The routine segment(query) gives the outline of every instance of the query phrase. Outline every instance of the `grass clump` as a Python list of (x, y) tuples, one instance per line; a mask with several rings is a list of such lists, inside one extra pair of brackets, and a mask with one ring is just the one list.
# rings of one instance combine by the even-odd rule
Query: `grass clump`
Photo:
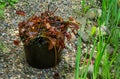
[[(76, 57), (76, 66), (75, 79), (88, 79), (86, 78), (91, 79), (119, 79), (120, 70), (119, 66), (120, 64), (119, 60), (120, 56), (119, 52), (120, 46), (120, 26), (119, 28), (120, 20), (120, 7), (118, 6), (119, 0), (102, 0), (101, 2), (102, 16), (97, 19), (97, 23), (100, 31), (99, 32), (97, 37), (98, 37), (97, 39), (93, 38), (91, 39), (94, 39), (94, 44), (92, 48), (92, 51), (90, 53), (90, 57), (88, 61), (87, 65), (81, 64), (83, 65), (79, 64), (81, 62), (82, 52), (81, 54), (82, 50), (81, 48), (80, 50), (81, 42), (79, 38), (78, 40), (78, 51)], [(89, 64), (90, 66), (91, 56), (92, 58), (94, 53), (95, 55), (95, 60), (93, 66), (93, 71), (91, 75), (92, 76), (88, 78), (86, 75), (88, 72), (88, 66)], [(102, 35), (101, 26), (103, 25), (109, 29), (107, 30), (111, 31), (106, 36)], [(114, 49), (112, 53), (109, 52), (111, 51), (107, 51), (107, 47), (110, 46), (114, 48), (112, 49)], [(82, 0), (82, 6), (84, 9), (85, 1), (85, 0)], [(80, 67), (84, 67), (84, 71), (83, 72), (78, 68), (82, 68)], [(94, 34), (94, 30), (95, 30), (94, 28), (92, 34)], [(97, 52), (95, 53), (94, 48)], [(86, 61), (85, 59), (84, 61)], [(92, 3), (92, 0), (91, 1)], [(98, 42), (95, 42), (96, 41)]]

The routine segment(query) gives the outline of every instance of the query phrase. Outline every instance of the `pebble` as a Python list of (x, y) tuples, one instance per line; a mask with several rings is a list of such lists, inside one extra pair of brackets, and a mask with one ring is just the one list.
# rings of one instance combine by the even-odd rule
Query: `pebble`
[[(81, 23), (79, 24), (81, 24), (79, 29), (80, 31), (80, 33), (84, 31), (86, 24), (87, 17), (79, 17), (81, 18), (77, 18), (77, 21)], [(79, 33), (79, 32), (78, 31), (78, 33)]]
[(110, 34), (110, 30), (107, 28), (108, 27), (103, 25), (99, 28), (98, 26), (96, 33), (96, 35), (100, 35), (99, 34), (101, 30), (101, 35), (109, 35)]
[(94, 65), (90, 64), (88, 68), (88, 72), (90, 72), (92, 74), (94, 70)]
[(4, 66), (1, 62), (0, 64), (0, 68), (4, 68)]
[(92, 8), (88, 10), (86, 14), (86, 17), (92, 19), (96, 19), (96, 18), (101, 16), (102, 14), (102, 10), (97, 8)]
[(89, 37), (88, 33), (84, 32), (81, 33), (81, 37), (83, 41), (84, 42), (88, 42), (89, 41)]

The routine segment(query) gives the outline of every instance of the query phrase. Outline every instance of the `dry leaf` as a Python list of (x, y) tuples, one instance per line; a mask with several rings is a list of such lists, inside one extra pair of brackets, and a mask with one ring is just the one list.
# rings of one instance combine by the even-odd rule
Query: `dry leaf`
[(46, 23), (46, 28), (49, 29), (51, 28), (51, 25), (48, 23)]
[(19, 46), (20, 41), (18, 40), (14, 40), (13, 43), (14, 41), (14, 45)]
[(16, 14), (23, 16), (25, 16), (25, 12), (21, 10), (17, 10), (19, 11), (16, 11)]

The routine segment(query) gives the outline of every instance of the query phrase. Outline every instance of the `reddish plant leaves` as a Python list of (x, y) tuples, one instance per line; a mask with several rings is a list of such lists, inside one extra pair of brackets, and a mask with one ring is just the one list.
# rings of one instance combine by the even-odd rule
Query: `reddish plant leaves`
[(41, 18), (35, 15), (33, 16), (27, 21), (32, 22), (34, 23), (32, 24), (36, 24), (40, 22), (41, 20)]
[[(71, 28), (75, 35), (75, 31), (78, 30), (79, 26), (76, 22), (74, 18), (70, 17), (69, 20), (70, 21), (64, 21), (62, 17), (58, 16), (55, 16), (54, 14), (54, 10), (53, 12), (51, 11), (46, 11), (42, 13), (41, 12), (41, 16), (34, 15), (31, 17), (26, 21), (24, 21), (20, 23), (19, 23), (18, 27), (19, 25), (19, 34), (21, 38), (22, 36), (22, 39), (25, 39), (24, 45), (25, 44), (29, 43), (30, 40), (35, 38), (36, 36), (41, 37), (43, 36), (44, 37), (48, 39), (49, 46), (48, 49), (51, 50), (55, 45), (58, 49), (58, 51), (59, 51), (64, 48), (65, 48), (65, 43), (64, 45), (65, 36), (68, 40), (68, 42), (71, 38), (71, 37), (70, 33), (67, 33), (67, 28)], [(18, 14), (22, 16), (25, 16), (25, 12), (24, 12), (20, 10), (15, 12), (17, 13), (15, 14)]]
[(71, 21), (75, 21), (76, 20), (72, 17), (69, 17), (70, 22)]
[(21, 22), (18, 24), (19, 29), (20, 28), (23, 28), (24, 26), (24, 29), (27, 22), (25, 21)]
[(27, 31), (27, 35), (31, 38), (34, 38), (37, 34), (38, 32), (33, 31), (29, 31), (28, 33)]
[(66, 35), (68, 42), (71, 38), (71, 34), (69, 33), (65, 33), (65, 37)]
[(49, 48), (47, 49), (51, 50), (56, 44), (56, 39), (50, 37), (46, 37), (49, 39)]
[(13, 41), (14, 45), (19, 46), (20, 41), (19, 40), (15, 40)]
[(46, 23), (46, 28), (49, 29), (51, 28), (51, 25), (48, 23)]
[(16, 11), (16, 14), (23, 16), (25, 16), (25, 12), (21, 10), (17, 10), (19, 11)]

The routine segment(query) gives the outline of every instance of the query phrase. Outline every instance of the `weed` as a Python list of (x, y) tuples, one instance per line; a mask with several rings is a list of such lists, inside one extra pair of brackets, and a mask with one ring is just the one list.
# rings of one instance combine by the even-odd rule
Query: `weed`
[[(94, 44), (93, 48), (92, 48), (93, 50), (95, 46), (97, 51), (95, 59), (93, 72), (90, 79), (99, 79), (100, 66), (101, 68), (102, 73), (100, 73), (100, 74), (102, 78), (103, 79), (118, 79), (120, 78), (119, 75), (120, 70), (119, 66), (120, 64), (119, 60), (120, 56), (119, 54), (120, 44), (120, 30), (119, 26), (120, 18), (120, 8), (118, 6), (118, 0), (103, 0), (101, 1), (102, 7), (101, 6), (102, 10), (102, 16), (97, 19), (97, 21), (99, 28), (100, 29), (101, 25), (107, 26), (110, 31), (110, 34), (107, 36), (103, 36), (101, 32), (101, 29), (99, 32), (98, 37), (97, 39), (91, 38), (95, 40), (93, 41), (97, 41), (96, 43), (98, 44)], [(81, 59), (81, 50), (83, 50), (79, 48), (81, 45), (81, 41), (79, 41), (81, 39), (78, 39), (78, 53), (77, 51), (76, 62), (77, 63), (76, 66), (75, 79), (85, 79), (87, 78), (86, 74), (88, 71), (88, 65), (90, 65), (88, 61), (87, 67), (86, 68), (84, 63), (81, 67), (84, 67), (84, 71), (79, 72), (79, 70), (80, 66), (78, 65), (81, 60), (80, 57)], [(114, 48), (114, 52), (113, 50), (112, 57), (106, 50), (107, 45), (108, 45), (112, 45)], [(82, 7), (83, 9), (81, 10), (84, 10), (85, 4), (85, 0), (82, 0)], [(93, 35), (95, 32), (96, 31), (95, 28), (92, 28), (92, 30), (91, 34)], [(90, 56), (92, 57), (94, 52), (95, 51), (91, 51)], [(91, 4), (93, 4), (92, 1), (94, 0), (90, 0)], [(80, 78), (78, 74), (82, 75), (80, 76)], [(90, 58), (89, 60), (91, 60)]]
[(4, 18), (4, 10), (6, 6), (10, 6), (14, 7), (14, 4), (18, 2), (20, 0), (0, 0), (0, 18)]

